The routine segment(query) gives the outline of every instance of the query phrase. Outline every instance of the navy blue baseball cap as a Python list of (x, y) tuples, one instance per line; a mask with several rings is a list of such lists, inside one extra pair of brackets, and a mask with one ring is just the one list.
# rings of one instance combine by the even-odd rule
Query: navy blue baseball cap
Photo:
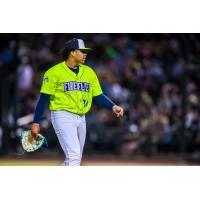
[(82, 39), (78, 39), (74, 38), (75, 39), (70, 40), (65, 43), (64, 48), (65, 50), (69, 50), (69, 51), (78, 49), (79, 50), (89, 51), (93, 49), (89, 48), (86, 48), (83, 40)]

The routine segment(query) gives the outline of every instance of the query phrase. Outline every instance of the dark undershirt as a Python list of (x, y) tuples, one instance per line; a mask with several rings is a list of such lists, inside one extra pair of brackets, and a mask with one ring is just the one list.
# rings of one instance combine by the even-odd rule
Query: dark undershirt
[(67, 67), (77, 75), (79, 71), (79, 66), (78, 66), (75, 68), (69, 67), (69, 66)]

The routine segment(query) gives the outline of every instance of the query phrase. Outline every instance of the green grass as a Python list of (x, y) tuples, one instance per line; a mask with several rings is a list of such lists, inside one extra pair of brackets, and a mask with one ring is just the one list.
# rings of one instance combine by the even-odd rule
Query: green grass
[(31, 161), (15, 161), (9, 160), (11, 161), (6, 160), (8, 161), (0, 161), (0, 166), (58, 166), (63, 162), (59, 161), (33, 161), (35, 160)]
[[(165, 163), (139, 162), (122, 162), (96, 161), (85, 161), (80, 165), (85, 166), (168, 166), (175, 165), (173, 166), (187, 165), (184, 163)], [(46, 161), (30, 160), (22, 160), (18, 161), (14, 160), (0, 160), (0, 166), (60, 166), (62, 162), (61, 160), (50, 160)]]
[[(119, 158), (112, 156), (85, 156), (82, 161), (81, 165), (84, 166), (170, 166), (175, 166), (186, 165), (188, 164), (184, 161), (176, 159), (166, 160), (168, 159), (154, 159), (150, 160), (150, 159), (147, 160), (143, 158), (139, 158), (134, 160), (128, 159)], [(36, 157), (32, 156), (32, 157), (25, 155), (26, 156), (22, 156), (14, 157), (13, 156), (7, 157), (1, 157), (0, 160), (0, 166), (59, 166), (62, 164), (64, 157), (55, 156), (49, 157), (45, 156), (41, 157)]]

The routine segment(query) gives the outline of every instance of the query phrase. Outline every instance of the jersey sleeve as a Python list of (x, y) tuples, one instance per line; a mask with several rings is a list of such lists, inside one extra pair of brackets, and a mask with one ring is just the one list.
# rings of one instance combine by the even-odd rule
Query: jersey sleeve
[(51, 95), (54, 95), (55, 93), (56, 88), (57, 84), (57, 80), (56, 76), (52, 73), (51, 73), (48, 71), (44, 74), (43, 79), (42, 86), (40, 92), (43, 93)]
[(93, 80), (91, 84), (92, 93), (93, 97), (97, 96), (103, 93), (98, 79), (96, 74), (94, 71), (94, 76)]

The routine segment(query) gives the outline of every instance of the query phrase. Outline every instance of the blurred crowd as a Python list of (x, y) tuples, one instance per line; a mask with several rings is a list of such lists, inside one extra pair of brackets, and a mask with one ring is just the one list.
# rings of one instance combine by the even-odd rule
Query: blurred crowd
[[(93, 68), (98, 75), (103, 91), (107, 95), (116, 103), (121, 105), (125, 110), (125, 116), (121, 119), (116, 119), (113, 113), (103, 108), (94, 102), (91, 110), (87, 117), (88, 130), (86, 146), (87, 153), (96, 152), (113, 152), (117, 154), (124, 155), (144, 154), (148, 156), (160, 153), (179, 153), (183, 152), (196, 154), (197, 156), (200, 149), (200, 109), (199, 105), (200, 59), (200, 34), (8, 34), (10, 35), (2, 34), (0, 38), (1, 43), (0, 50), (1, 92), (1, 113), (0, 125), (6, 125), (12, 127), (18, 118), (34, 113), (40, 89), (43, 72), (61, 60), (60, 52), (64, 44), (67, 40), (75, 37), (84, 39), (87, 46), (94, 48), (87, 58), (87, 64)], [(51, 129), (49, 121), (49, 113), (47, 110), (44, 116), (44, 128)], [(54, 135), (51, 140), (58, 140)], [(2, 134), (1, 128), (0, 130), (0, 139)]]

